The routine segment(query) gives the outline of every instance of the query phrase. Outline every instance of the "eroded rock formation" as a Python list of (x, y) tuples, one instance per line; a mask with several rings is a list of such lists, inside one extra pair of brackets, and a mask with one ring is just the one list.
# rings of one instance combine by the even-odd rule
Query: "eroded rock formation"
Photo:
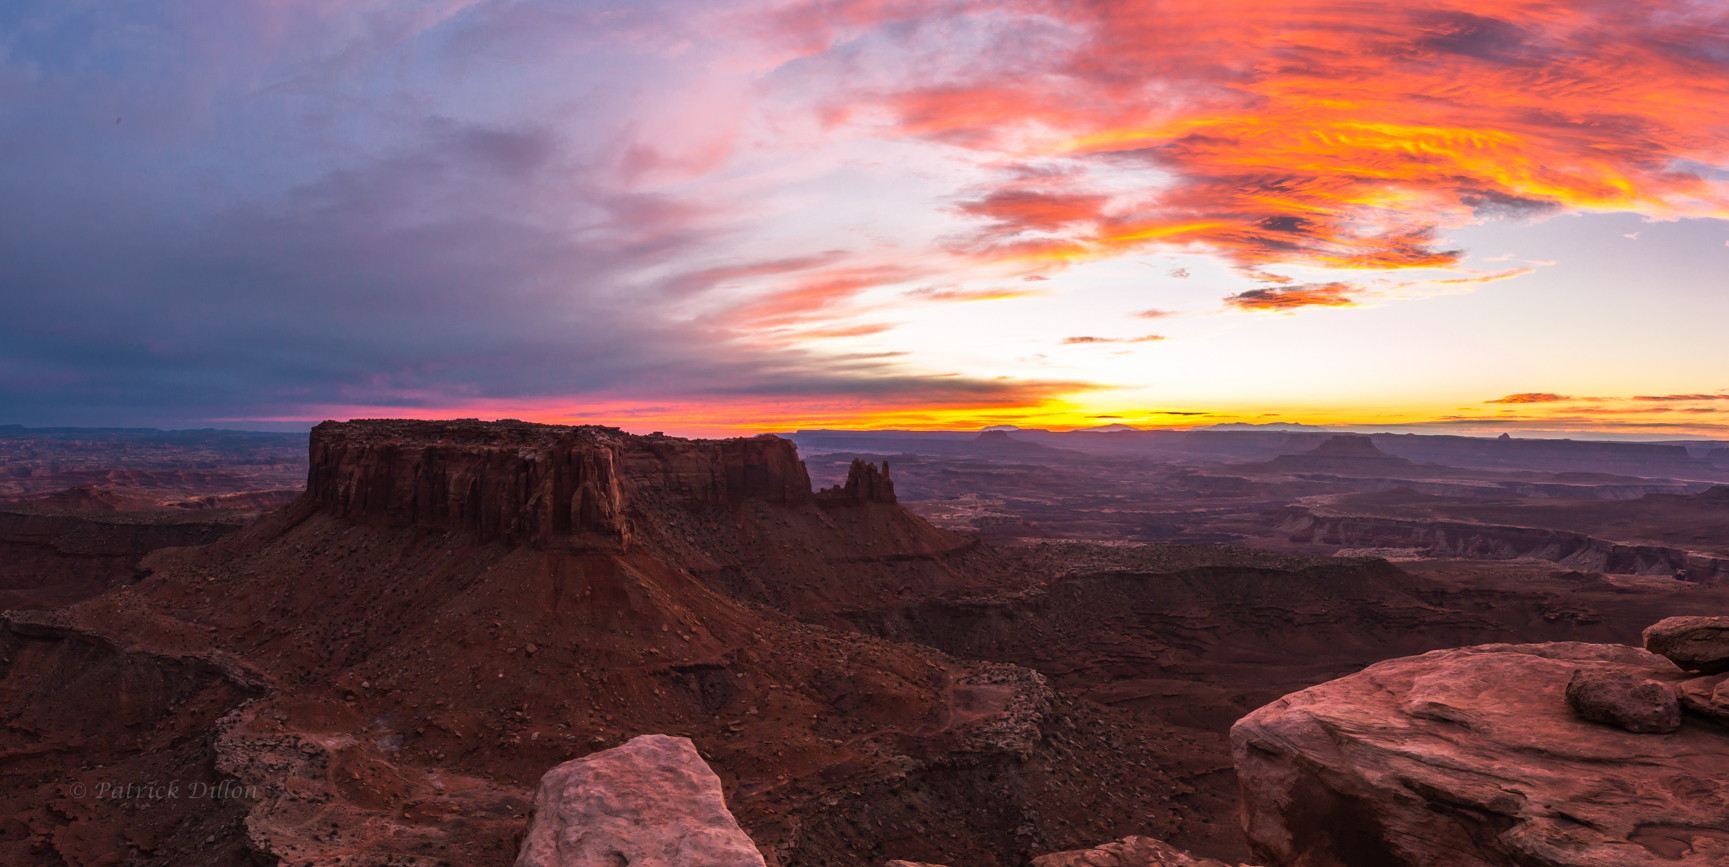
[(893, 481), (890, 476), (889, 463), (885, 460), (879, 473), (875, 464), (855, 458), (850, 465), (847, 480), (840, 486), (823, 489), (816, 494), (819, 501), (837, 503), (896, 503)]

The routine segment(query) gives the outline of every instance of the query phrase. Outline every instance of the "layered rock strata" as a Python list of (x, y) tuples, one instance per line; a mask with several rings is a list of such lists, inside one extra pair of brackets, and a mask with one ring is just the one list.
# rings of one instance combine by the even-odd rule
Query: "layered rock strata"
[(1705, 581), (1729, 575), (1729, 559), (1666, 546), (1627, 544), (1562, 530), (1462, 522), (1370, 516), (1342, 516), (1319, 514), (1304, 508), (1292, 508), (1277, 529), (1292, 541), (1358, 548), (1422, 549), (1428, 557), (1493, 560), (1528, 558), (1549, 560), (1571, 569), (1612, 573), (1674, 576), (1685, 580)]
[(663, 493), (690, 503), (720, 503), (753, 500), (790, 504), (813, 500), (808, 474), (791, 442), (771, 435), (715, 441), (630, 436), (610, 427), (541, 425), (516, 422), (427, 422), (370, 420), (344, 423), (326, 422), (312, 430), (307, 498), (325, 513), (344, 519), (442, 532), (467, 531), (483, 540), (543, 544), (591, 535), (627, 545), (632, 531), (625, 515), (630, 489)]

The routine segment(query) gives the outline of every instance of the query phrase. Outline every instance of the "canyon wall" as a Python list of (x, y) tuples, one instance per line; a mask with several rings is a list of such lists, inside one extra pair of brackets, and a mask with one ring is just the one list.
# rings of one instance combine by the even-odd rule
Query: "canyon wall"
[(1419, 548), (1427, 551), (1429, 557), (1495, 560), (1526, 558), (1549, 560), (1575, 570), (1621, 574), (1670, 575), (1699, 582), (1729, 575), (1729, 560), (1665, 546), (1623, 544), (1582, 534), (1549, 529), (1446, 521), (1430, 521), (1364, 516), (1318, 516), (1301, 509), (1291, 509), (1279, 529), (1293, 541), (1359, 548)]

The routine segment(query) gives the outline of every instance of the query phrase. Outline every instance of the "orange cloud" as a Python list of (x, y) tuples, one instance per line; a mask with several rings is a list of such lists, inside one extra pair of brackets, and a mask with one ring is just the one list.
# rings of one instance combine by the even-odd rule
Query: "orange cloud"
[(984, 379), (961, 376), (881, 376), (825, 377), (806, 383), (783, 383), (763, 390), (770, 394), (665, 394), (646, 399), (637, 393), (504, 400), (426, 401), (414, 407), (357, 403), (310, 406), (299, 415), (244, 419), (248, 421), (315, 421), (330, 418), (513, 418), (550, 423), (614, 425), (635, 432), (662, 430), (684, 436), (728, 436), (805, 428), (976, 428), (996, 424), (1068, 426), (1083, 424), (1084, 414), (1063, 398), (1106, 388), (1083, 381)]
[(958, 209), (965, 213), (988, 218), (1023, 229), (1054, 229), (1074, 223), (1099, 219), (1101, 209), (1109, 200), (1107, 196), (1097, 195), (1043, 193), (1034, 191), (1005, 189), (994, 192), (980, 200), (963, 204)]
[[(1007, 20), (1023, 21), (1025, 38), (1000, 38), (934, 80), (858, 95), (882, 103), (897, 119), (897, 132), (1026, 161), (1069, 160), (1080, 169), (1038, 178), (1019, 168), (961, 210), (988, 219), (968, 251), (981, 255), (1077, 260), (1115, 256), (1150, 246), (1195, 246), (1248, 266), (1287, 264), (1362, 269), (1455, 267), (1463, 253), (1443, 240), (1442, 230), (1486, 217), (1538, 217), (1569, 210), (1632, 211), (1656, 217), (1729, 216), (1729, 192), (1697, 167), (1729, 163), (1729, 82), (1717, 47), (1729, 39), (1729, 16), (1722, 5), (1660, 0), (1581, 6), (1559, 0), (1462, 0), (1401, 4), (1355, 0), (1271, 4), (1246, 0), (1147, 0), (1078, 4), (1023, 0), (989, 4), (823, 3), (854, 23), (945, 18), (944, 26), (1008, 28)], [(1048, 36), (1051, 27), (1064, 27), (1073, 39)]]
[(1356, 306), (1357, 302), (1351, 295), (1361, 287), (1342, 283), (1330, 283), (1254, 289), (1232, 295), (1224, 299), (1228, 306), (1241, 310), (1292, 310), (1309, 306), (1338, 307)]
[(1530, 267), (1522, 267), (1500, 272), (1474, 275), (1470, 277), (1415, 281), (1406, 285), (1433, 284), (1447, 285), (1452, 284), (1479, 284), (1507, 279), (1532, 273), (1536, 270)]
[(1534, 404), (1558, 402), (1572, 400), (1572, 396), (1549, 393), (1520, 393), (1507, 395), (1497, 399), (1484, 401), (1485, 404)]
[(1676, 394), (1672, 395), (1650, 396), (1635, 396), (1631, 400), (1642, 401), (1710, 401), (1729, 400), (1729, 394)]

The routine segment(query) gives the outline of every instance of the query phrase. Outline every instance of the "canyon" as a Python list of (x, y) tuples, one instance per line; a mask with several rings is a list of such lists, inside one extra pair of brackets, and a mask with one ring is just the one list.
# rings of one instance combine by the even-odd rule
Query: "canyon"
[[(1670, 525), (1678, 514), (1700, 515), (1709, 536), (1719, 497), (1708, 479), (1524, 478), (1524, 483), (1659, 487), (1636, 498), (1460, 497), (1447, 508), (1523, 508), (1601, 548), (1488, 541), (1454, 545), (1453, 512), (1392, 513), (1433, 496), (1376, 487), (1398, 465), (1350, 440), (1293, 461), (1161, 463), (1003, 436), (939, 439), (947, 453), (820, 451), (774, 435), (715, 441), (518, 422), (325, 422), (305, 442), (304, 490), (222, 509), (220, 492), (156, 488), (150, 510), (119, 486), (35, 491), (0, 515), (6, 543), (77, 562), (79, 581), (20, 557), (0, 629), (6, 728), (0, 734), (0, 859), (10, 864), (512, 864), (547, 770), (652, 734), (687, 738), (718, 778), (724, 799), (767, 863), (1011, 865), (1138, 835), (1230, 864), (1265, 854), (1239, 826), (1240, 787), (1230, 730), (1257, 709), (1388, 660), (1467, 646), (1543, 642), (1637, 645), (1644, 627), (1670, 616), (1729, 610), (1718, 569), (1687, 559), (1681, 581), (1666, 554), (1615, 555), (1618, 514)], [(157, 779), (240, 794), (218, 798), (89, 798), (102, 785)], [(971, 502), (999, 500), (997, 524), (930, 495), (970, 487)], [(1667, 448), (1635, 457), (1667, 468), (1699, 458)], [(1410, 559), (1353, 554), (1374, 547), (1412, 552)], [(1023, 507), (1046, 480), (1045, 511)], [(1689, 557), (1716, 550), (1688, 538)], [(1160, 852), (1151, 842), (1109, 850)]]

